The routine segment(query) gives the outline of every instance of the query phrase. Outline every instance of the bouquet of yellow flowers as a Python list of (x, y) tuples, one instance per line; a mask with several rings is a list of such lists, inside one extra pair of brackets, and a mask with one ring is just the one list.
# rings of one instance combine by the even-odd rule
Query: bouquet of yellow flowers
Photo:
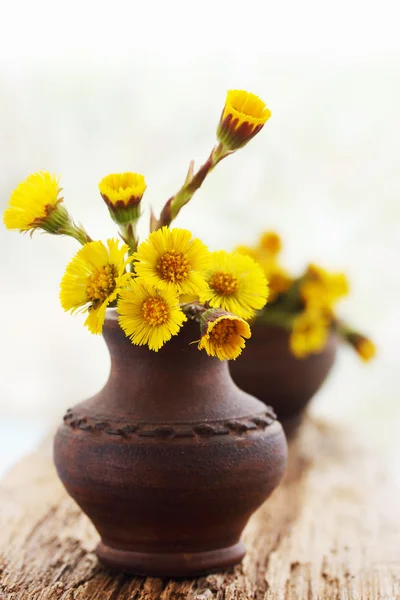
[(141, 203), (146, 187), (144, 175), (130, 172), (110, 174), (99, 182), (100, 193), (119, 232), (119, 237), (101, 241), (93, 240), (84, 227), (75, 223), (64, 204), (58, 177), (44, 171), (32, 174), (13, 191), (3, 220), (7, 228), (23, 232), (40, 230), (51, 234), (71, 236), (82, 245), (67, 267), (61, 282), (60, 298), (62, 306), (66, 311), (87, 313), (85, 324), (93, 334), (101, 334), (107, 307), (116, 307), (121, 328), (135, 345), (146, 345), (156, 352), (176, 334), (187, 320), (194, 320), (200, 325), (198, 348), (222, 360), (236, 359), (251, 334), (248, 322), (266, 303), (268, 293), (267, 280), (261, 267), (250, 257), (240, 253), (212, 252), (188, 230), (170, 227), (184, 205), (188, 203), (207, 175), (219, 162), (248, 143), (261, 129), (271, 114), (262, 100), (253, 94), (240, 90), (230, 90), (217, 129), (217, 142), (206, 161), (195, 173), (192, 161), (181, 189), (167, 201), (158, 219), (151, 211), (149, 236), (139, 244), (137, 233), (137, 223), (141, 216)]
[(322, 351), (328, 340), (329, 332), (333, 330), (345, 341), (352, 346), (363, 361), (370, 361), (376, 353), (375, 346), (369, 338), (355, 330), (335, 315), (336, 303), (349, 293), (349, 283), (344, 273), (332, 273), (315, 264), (309, 264), (301, 275), (293, 276), (281, 265), (280, 258), (282, 243), (280, 236), (272, 230), (262, 233), (256, 246), (240, 246), (235, 250), (244, 256), (253, 258), (261, 267), (269, 283), (269, 303), (257, 315), (257, 319), (267, 323), (278, 325), (290, 331), (289, 344), (292, 354), (300, 359)]

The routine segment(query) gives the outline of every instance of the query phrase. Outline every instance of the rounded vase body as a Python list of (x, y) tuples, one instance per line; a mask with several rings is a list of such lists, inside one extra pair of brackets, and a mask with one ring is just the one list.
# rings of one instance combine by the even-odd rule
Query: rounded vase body
[(68, 411), (55, 437), (54, 458), (58, 473), (66, 489), (94, 524), (102, 539), (96, 553), (106, 566), (137, 574), (167, 576), (187, 576), (225, 568), (240, 561), (245, 553), (240, 535), (249, 517), (277, 486), (284, 472), (287, 448), (282, 428), (271, 409), (236, 387), (230, 376), (227, 363), (208, 356), (189, 343), (198, 337), (198, 325), (187, 323), (179, 334), (157, 353), (131, 344), (119, 327), (115, 310), (108, 310), (103, 333), (111, 354), (111, 371), (108, 381), (99, 394)]
[(233, 379), (238, 386), (250, 394), (254, 395), (266, 404), (272, 405), (286, 432), (290, 434), (301, 419), (304, 409), (325, 380), (335, 360), (337, 347), (337, 338), (334, 333), (330, 334), (327, 344), (319, 354), (311, 354), (303, 359), (296, 358), (290, 351), (289, 342), (289, 332), (281, 327), (268, 324), (257, 321), (252, 326), (252, 336), (246, 344), (246, 351), (235, 361), (230, 361), (230, 371)]

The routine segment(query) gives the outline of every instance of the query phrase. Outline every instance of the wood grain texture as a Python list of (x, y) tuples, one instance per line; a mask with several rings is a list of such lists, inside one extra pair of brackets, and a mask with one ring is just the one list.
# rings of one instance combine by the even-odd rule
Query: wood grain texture
[(356, 441), (353, 432), (335, 429), (323, 424), (309, 421), (303, 425), (299, 438), (291, 443), (289, 466), (285, 481), (251, 519), (245, 531), (248, 552), (241, 566), (228, 573), (220, 573), (197, 579), (178, 581), (110, 574), (99, 566), (93, 552), (98, 540), (97, 534), (88, 520), (67, 496), (57, 478), (52, 464), (49, 442), (13, 469), (0, 486), (0, 600), (247, 600), (311, 600), (391, 600), (400, 597), (400, 490), (385, 469), (385, 463), (370, 447), (367, 439)]

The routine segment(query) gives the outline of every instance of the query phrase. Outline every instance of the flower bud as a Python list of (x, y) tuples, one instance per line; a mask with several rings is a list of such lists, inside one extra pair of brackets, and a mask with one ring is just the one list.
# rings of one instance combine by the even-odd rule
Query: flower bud
[(262, 128), (271, 115), (271, 111), (266, 106), (264, 102), (257, 96), (251, 93), (241, 90), (228, 90), (224, 109), (223, 110), (217, 130), (217, 138), (220, 143), (227, 150), (234, 151), (246, 145)]
[(146, 188), (144, 176), (136, 173), (126, 172), (119, 174), (111, 174), (103, 178), (99, 184), (100, 193), (108, 208), (112, 218), (117, 224), (125, 226), (137, 221), (140, 216), (140, 203)]

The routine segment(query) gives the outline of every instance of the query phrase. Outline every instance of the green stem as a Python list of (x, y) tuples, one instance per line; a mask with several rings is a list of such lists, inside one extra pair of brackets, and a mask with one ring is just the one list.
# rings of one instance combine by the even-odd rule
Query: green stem
[(301, 276), (293, 282), (289, 289), (285, 293), (280, 296), (279, 301), (279, 305), (283, 312), (289, 313), (298, 312), (301, 306), (301, 299), (300, 292), (301, 286), (304, 281), (304, 276)]
[(152, 220), (151, 229), (153, 231), (164, 226), (169, 226), (177, 216), (184, 205), (188, 203), (194, 194), (201, 186), (206, 177), (215, 167), (219, 162), (232, 153), (232, 151), (228, 151), (222, 144), (218, 144), (213, 149), (207, 161), (199, 168), (197, 172), (193, 174), (193, 162), (191, 162), (184, 184), (178, 192), (167, 201), (161, 213), (159, 220)]
[(59, 231), (60, 234), (66, 235), (71, 237), (77, 240), (81, 245), (85, 245), (85, 244), (93, 241), (92, 239), (86, 231), (82, 225), (77, 226), (74, 222), (70, 222), (67, 226)]
[(335, 318), (332, 322), (332, 327), (341, 338), (345, 341), (351, 343), (352, 339), (360, 337), (365, 337), (355, 330), (345, 322), (341, 319)]
[[(138, 240), (136, 230), (136, 226), (137, 220), (126, 225), (120, 225), (120, 234), (123, 240), (129, 247), (128, 251), (128, 255), (131, 256), (137, 251), (138, 244)], [(133, 272), (134, 268), (132, 263), (130, 263), (130, 271)]]

